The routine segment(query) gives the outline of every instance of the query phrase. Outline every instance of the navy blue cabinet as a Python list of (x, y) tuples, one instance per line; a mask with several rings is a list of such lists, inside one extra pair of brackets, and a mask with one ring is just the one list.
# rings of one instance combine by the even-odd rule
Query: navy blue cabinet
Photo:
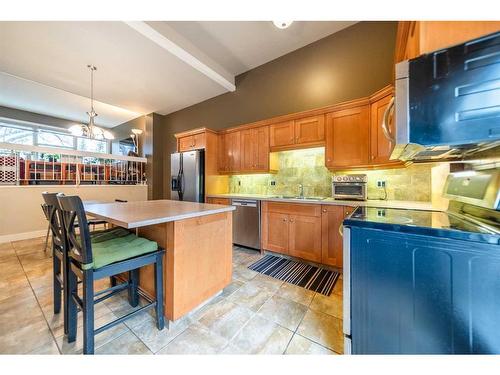
[(352, 354), (397, 354), (500, 353), (500, 246), (480, 243), (352, 226), (350, 238), (350, 305), (352, 349)]

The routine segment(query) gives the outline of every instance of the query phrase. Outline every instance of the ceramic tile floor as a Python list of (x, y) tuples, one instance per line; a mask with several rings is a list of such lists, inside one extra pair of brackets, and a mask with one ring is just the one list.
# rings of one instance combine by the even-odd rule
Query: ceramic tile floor
[[(155, 326), (153, 312), (145, 312), (96, 336), (96, 354), (328, 354), (343, 353), (342, 324), (342, 278), (338, 281), (331, 296), (327, 297), (249, 270), (247, 266), (261, 257), (256, 251), (234, 247), (233, 256), (233, 281), (223, 292), (185, 317), (171, 324), (169, 330), (158, 331)], [(4, 244), (0, 244), (0, 354), (68, 354), (81, 353), (82, 348), (81, 317), (76, 343), (69, 344), (64, 340), (62, 314), (53, 315), (52, 307), (52, 258), (43, 252), (43, 237)], [(131, 310), (124, 293), (97, 305), (95, 313), (96, 327), (105, 324)], [(102, 280), (97, 287), (104, 287), (108, 280)]]

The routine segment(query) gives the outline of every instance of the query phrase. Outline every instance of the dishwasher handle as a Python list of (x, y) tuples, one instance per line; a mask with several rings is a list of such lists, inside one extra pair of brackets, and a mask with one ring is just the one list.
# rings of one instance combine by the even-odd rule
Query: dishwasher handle
[(232, 205), (235, 206), (253, 207), (257, 207), (257, 201), (251, 200), (232, 200)]

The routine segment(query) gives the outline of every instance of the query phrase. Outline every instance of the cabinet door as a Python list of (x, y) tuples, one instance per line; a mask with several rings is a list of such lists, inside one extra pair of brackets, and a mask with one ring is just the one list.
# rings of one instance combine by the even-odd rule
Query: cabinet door
[(193, 149), (204, 149), (206, 146), (206, 134), (204, 133), (198, 133), (200, 134), (195, 134), (193, 137)]
[(337, 111), (327, 114), (326, 135), (326, 166), (332, 168), (340, 168), (360, 166), (364, 166), (368, 164), (369, 154), (369, 105), (363, 105), (363, 106)]
[(182, 137), (178, 139), (178, 152), (182, 152), (192, 150), (194, 146), (194, 136), (185, 136), (187, 137)]
[(228, 166), (227, 164), (225, 134), (219, 134), (217, 137), (217, 149), (218, 155), (217, 166), (219, 173), (223, 173), (227, 172)]
[(321, 262), (321, 216), (289, 215), (289, 255), (311, 261), (317, 262)]
[[(370, 141), (371, 145), (370, 150), (370, 162), (373, 164), (382, 164), (393, 163), (397, 162), (389, 159), (394, 146), (394, 144), (387, 139), (384, 134), (382, 128), (382, 124), (385, 112), (392, 97), (392, 95), (388, 95), (371, 104), (370, 127)], [(394, 116), (389, 116), (388, 126), (392, 134), (395, 134), (394, 123)]]
[(314, 116), (301, 119), (295, 121), (295, 144), (307, 144), (322, 143), (325, 138), (325, 115), (320, 115), (318, 116)]
[(255, 161), (255, 157), (256, 143), (254, 131), (253, 129), (249, 129), (241, 131), (241, 149), (240, 153), (241, 157), (241, 171), (250, 171), (254, 169), (256, 164)]
[(226, 149), (226, 156), (228, 159), (228, 172), (238, 172), (241, 168), (241, 154), (240, 145), (241, 145), (240, 141), (241, 131), (234, 131), (236, 132), (227, 133), (225, 137)]
[(269, 171), (269, 155), (270, 151), (269, 144), (269, 126), (264, 126), (253, 130), (254, 134), (254, 157), (255, 165), (254, 169), (260, 171)]
[(345, 216), (345, 211), (344, 206), (324, 205), (322, 207), (322, 255), (321, 262), (324, 264), (341, 268), (342, 264), (343, 254), (342, 237), (340, 233), (340, 227)]
[(267, 212), (266, 215), (267, 228), (265, 228), (264, 235), (265, 235), (264, 242), (264, 246), (266, 249), (280, 253), (286, 254), (288, 253), (289, 231), (289, 218), (287, 214), (284, 214), (272, 212)]
[(270, 125), (270, 147), (279, 147), (293, 145), (295, 136), (294, 135), (294, 121), (289, 121), (281, 123), (275, 124)]

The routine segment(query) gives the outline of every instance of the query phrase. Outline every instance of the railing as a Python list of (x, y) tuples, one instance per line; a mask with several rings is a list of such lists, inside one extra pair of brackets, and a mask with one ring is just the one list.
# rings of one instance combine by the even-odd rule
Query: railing
[(65, 184), (69, 185), (92, 184), (142, 184), (146, 182), (145, 170), (146, 158), (97, 153), (56, 148), (13, 144), (0, 142), (0, 185), (42, 185)]

